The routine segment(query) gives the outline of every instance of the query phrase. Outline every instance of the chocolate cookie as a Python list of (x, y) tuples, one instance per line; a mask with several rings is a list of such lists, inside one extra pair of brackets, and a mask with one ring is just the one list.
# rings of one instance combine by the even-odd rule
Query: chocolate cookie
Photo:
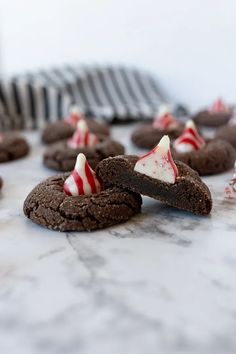
[(99, 163), (96, 170), (96, 174), (107, 187), (112, 185), (130, 190), (159, 200), (174, 207), (195, 213), (201, 215), (206, 215), (210, 213), (212, 206), (212, 201), (210, 192), (208, 188), (201, 180), (197, 172), (193, 171), (190, 167), (180, 162), (175, 161), (179, 174), (174, 184), (169, 183), (158, 180), (137, 172), (133, 170), (138, 158), (137, 156), (125, 155), (106, 159)]
[[(63, 140), (71, 137), (75, 131), (75, 127), (63, 121), (58, 121), (60, 122), (56, 122), (48, 124), (46, 128), (44, 130), (42, 134), (42, 141), (47, 144), (51, 144), (61, 140)], [(104, 123), (98, 122), (94, 120), (90, 119), (85, 119), (86, 122), (90, 131), (99, 137), (108, 136), (109, 136), (110, 133), (108, 125)]]
[(198, 113), (194, 116), (192, 118), (196, 125), (210, 127), (218, 127), (227, 124), (232, 114), (231, 112), (227, 113), (215, 113), (205, 110)]
[(151, 149), (156, 146), (160, 139), (161, 139), (163, 135), (168, 135), (171, 140), (176, 139), (182, 132), (184, 128), (183, 124), (172, 130), (169, 129), (161, 130), (158, 129), (153, 127), (152, 124), (146, 124), (140, 126), (132, 133), (131, 138), (132, 141), (137, 147), (147, 149)]
[(2, 138), (0, 142), (0, 163), (6, 162), (18, 159), (27, 155), (29, 151), (29, 146), (26, 140), (22, 137), (15, 133), (3, 133), (5, 134), (1, 134)]
[(219, 139), (224, 140), (228, 142), (236, 149), (236, 125), (231, 125), (233, 126), (227, 125), (217, 130), (215, 137), (217, 139)]
[(43, 163), (48, 167), (53, 170), (66, 172), (72, 170), (75, 164), (78, 153), (83, 153), (86, 157), (88, 161), (92, 168), (95, 168), (100, 161), (110, 156), (114, 156), (119, 155), (124, 153), (124, 146), (118, 142), (106, 138), (101, 140), (102, 141), (93, 147), (86, 147), (73, 149), (67, 146), (67, 141), (59, 142), (52, 145), (48, 148), (44, 154), (43, 159)]
[(236, 152), (234, 148), (227, 142), (222, 140), (212, 140), (207, 142), (206, 141), (206, 145), (200, 149), (192, 152), (180, 153), (173, 149), (172, 152), (174, 158), (181, 161), (185, 163), (195, 170), (201, 175), (212, 175), (224, 172), (233, 167), (236, 156)]
[(53, 230), (66, 231), (88, 231), (105, 228), (128, 220), (134, 215), (140, 212), (142, 200), (140, 195), (120, 188), (114, 187), (103, 190), (99, 193), (88, 196), (84, 195), (80, 196), (69, 196), (64, 193), (63, 188), (64, 183), (69, 174), (63, 174), (49, 178), (35, 187), (27, 197), (24, 203), (24, 212), (26, 216), (36, 223)]

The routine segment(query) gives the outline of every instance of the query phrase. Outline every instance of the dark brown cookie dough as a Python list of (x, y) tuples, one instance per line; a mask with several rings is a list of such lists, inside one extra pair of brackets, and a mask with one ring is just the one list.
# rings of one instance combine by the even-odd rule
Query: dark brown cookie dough
[(236, 125), (227, 125), (217, 130), (215, 137), (217, 139), (219, 139), (224, 140), (228, 142), (236, 149)]
[(222, 140), (209, 140), (204, 147), (198, 150), (187, 153), (179, 153), (172, 149), (172, 154), (174, 158), (181, 161), (185, 163), (198, 172), (201, 176), (208, 175), (212, 175), (224, 172), (233, 167), (236, 156), (236, 152), (234, 148), (227, 142)]
[(163, 136), (164, 135), (168, 135), (171, 140), (173, 140), (180, 136), (183, 131), (184, 127), (182, 124), (179, 127), (175, 129), (170, 129), (160, 130), (158, 129), (153, 127), (152, 124), (147, 124), (139, 126), (132, 134), (131, 137), (133, 144), (140, 148), (149, 149), (149, 150), (155, 147)]
[(139, 173), (133, 170), (138, 158), (137, 156), (125, 155), (106, 159), (99, 163), (96, 170), (97, 175), (106, 186), (114, 185), (118, 187), (125, 188), (130, 190), (159, 200), (171, 206), (195, 213), (201, 215), (206, 215), (210, 213), (212, 206), (212, 201), (210, 192), (207, 186), (203, 183), (198, 174), (189, 167), (181, 162), (175, 161), (179, 172), (179, 175), (174, 184), (164, 182)]
[[(47, 144), (51, 144), (61, 140), (63, 140), (71, 137), (75, 131), (75, 127), (63, 121), (59, 121), (57, 122), (51, 123), (47, 125), (42, 134), (42, 141)], [(85, 119), (86, 122), (88, 126), (90, 132), (93, 133), (99, 137), (102, 136), (109, 136), (110, 133), (108, 125), (104, 123), (98, 122), (94, 120), (90, 119)]]
[(67, 141), (59, 142), (52, 145), (48, 148), (44, 154), (43, 159), (43, 163), (48, 167), (53, 170), (67, 172), (73, 170), (76, 160), (78, 154), (83, 153), (86, 157), (91, 167), (94, 169), (101, 160), (110, 156), (115, 156), (119, 155), (124, 154), (124, 146), (118, 142), (106, 138), (99, 143), (93, 147), (90, 147), (73, 149), (67, 146)]
[(89, 196), (69, 196), (64, 193), (63, 189), (63, 185), (69, 174), (64, 174), (49, 178), (35, 187), (28, 196), (24, 203), (24, 212), (26, 216), (36, 223), (53, 230), (66, 231), (88, 231), (105, 228), (128, 220), (134, 215), (140, 212), (141, 208), (142, 200), (140, 195), (126, 190), (115, 187), (109, 188), (104, 190), (99, 193)]
[(11, 133), (6, 133), (2, 134), (3, 136), (3, 141), (0, 142), (0, 163), (6, 162), (18, 159), (27, 155), (29, 151), (29, 146), (26, 140), (22, 137), (16, 133), (15, 133), (9, 132)]
[(218, 127), (227, 124), (230, 119), (232, 114), (231, 112), (227, 113), (212, 113), (206, 110), (198, 113), (194, 116), (192, 118), (195, 124), (199, 126), (214, 127)]

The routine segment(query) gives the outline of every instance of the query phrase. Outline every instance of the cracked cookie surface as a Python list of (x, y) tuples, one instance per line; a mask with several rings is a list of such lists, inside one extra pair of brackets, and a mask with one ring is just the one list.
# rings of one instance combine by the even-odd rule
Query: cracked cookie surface
[(26, 216), (34, 222), (50, 229), (62, 231), (90, 231), (105, 228), (128, 220), (134, 215), (140, 212), (141, 208), (142, 200), (140, 195), (117, 187), (112, 187), (104, 190), (99, 193), (88, 196), (84, 195), (80, 196), (69, 196), (64, 193), (63, 188), (64, 183), (69, 174), (63, 174), (49, 178), (38, 185), (33, 189), (24, 202), (24, 212)]
[(217, 139), (208, 141), (204, 147), (200, 149), (185, 153), (179, 153), (172, 149), (172, 154), (174, 158), (183, 162), (198, 172), (201, 176), (208, 175), (212, 175), (227, 171), (228, 170), (233, 167), (236, 156), (236, 151), (231, 144), (227, 142), (222, 140)]
[(49, 168), (58, 171), (67, 172), (73, 170), (77, 157), (79, 153), (83, 153), (88, 161), (90, 166), (94, 169), (101, 160), (110, 156), (115, 156), (124, 154), (124, 146), (118, 142), (105, 138), (99, 143), (93, 147), (78, 148), (74, 149), (67, 146), (67, 141), (59, 142), (52, 145), (46, 150), (43, 156), (43, 163)]
[(22, 137), (15, 133), (4, 133), (3, 135), (3, 139), (0, 143), (0, 163), (6, 162), (18, 159), (23, 157), (27, 155), (29, 151), (29, 146), (26, 140)]

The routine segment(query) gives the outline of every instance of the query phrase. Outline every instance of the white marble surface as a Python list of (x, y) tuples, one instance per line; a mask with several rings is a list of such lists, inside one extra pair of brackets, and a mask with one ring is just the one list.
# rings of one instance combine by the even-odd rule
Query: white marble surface
[[(145, 199), (142, 214), (125, 224), (102, 231), (90, 233), (62, 233), (49, 231), (34, 224), (23, 216), (22, 205), (27, 194), (37, 183), (52, 173), (41, 165), (41, 154), (43, 149), (36, 134), (30, 133), (28, 137), (32, 144), (32, 152), (28, 158), (0, 166), (0, 173), (5, 181), (0, 200), (0, 354), (122, 354), (235, 354), (236, 347), (236, 202), (224, 202), (223, 191), (226, 181), (231, 178), (231, 173), (205, 179), (213, 194), (214, 208), (210, 217), (202, 218), (167, 207), (154, 200)], [(128, 126), (115, 128), (115, 136), (124, 142), (129, 132)]]

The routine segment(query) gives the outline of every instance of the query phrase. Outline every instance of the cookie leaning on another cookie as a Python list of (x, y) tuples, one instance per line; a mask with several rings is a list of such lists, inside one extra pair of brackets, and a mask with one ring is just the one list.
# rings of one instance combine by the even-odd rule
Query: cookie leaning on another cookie
[(135, 192), (142, 194), (161, 201), (172, 206), (201, 215), (206, 215), (210, 213), (212, 208), (212, 201), (211, 194), (208, 188), (202, 181), (197, 173), (185, 164), (177, 161), (174, 162), (171, 157), (168, 137), (163, 137), (158, 146), (147, 154), (140, 158), (136, 156), (124, 155), (106, 159), (99, 163), (96, 169), (97, 175), (106, 186), (115, 186), (128, 189)]

